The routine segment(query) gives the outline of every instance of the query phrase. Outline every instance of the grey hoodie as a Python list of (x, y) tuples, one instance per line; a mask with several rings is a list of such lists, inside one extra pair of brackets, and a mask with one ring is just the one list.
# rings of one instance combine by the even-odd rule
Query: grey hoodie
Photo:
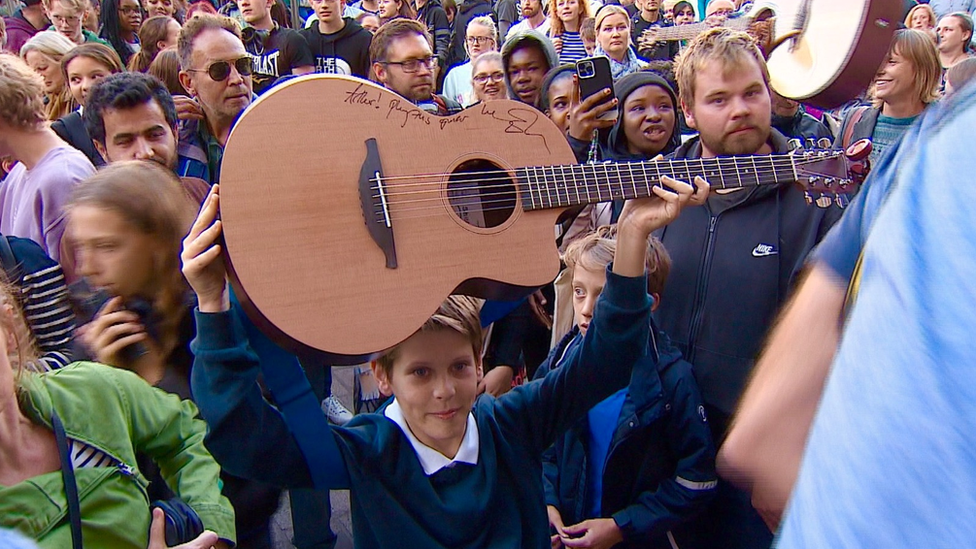
[(501, 52), (506, 75), (506, 84), (508, 88), (509, 96), (518, 101), (518, 97), (515, 92), (507, 75), (510, 58), (514, 50), (518, 49), (525, 42), (534, 42), (534, 45), (543, 51), (548, 62), (548, 66), (545, 69), (546, 72), (559, 65), (558, 55), (550, 41), (542, 34), (534, 30), (523, 30), (510, 35), (506, 40), (501, 48)]

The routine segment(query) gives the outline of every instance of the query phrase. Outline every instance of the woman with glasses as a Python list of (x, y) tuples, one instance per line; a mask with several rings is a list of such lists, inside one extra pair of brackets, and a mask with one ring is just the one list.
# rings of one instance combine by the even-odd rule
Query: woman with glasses
[(465, 48), (468, 54), (469, 60), (452, 68), (447, 74), (444, 80), (443, 91), (444, 95), (465, 106), (475, 103), (475, 94), (472, 86), (473, 66), (474, 60), (483, 54), (497, 50), (497, 29), (494, 21), (488, 16), (479, 16), (469, 22), (466, 32)]
[(100, 36), (109, 42), (122, 61), (124, 66), (128, 64), (133, 55), (141, 49), (138, 35), (143, 19), (142, 9), (138, 0), (104, 0), (102, 4), (101, 20), (102, 24)]
[(85, 154), (96, 167), (104, 165), (104, 160), (95, 149), (81, 115), (89, 92), (96, 82), (110, 75), (125, 71), (121, 61), (113, 49), (105, 45), (91, 43), (75, 47), (62, 59), (61, 66), (62, 73), (74, 100), (80, 105), (79, 109), (55, 121), (51, 127), (62, 139)]
[(508, 99), (508, 95), (501, 53), (492, 51), (480, 55), (472, 64), (472, 78), (471, 83), (473, 90), (475, 103), (503, 99)]

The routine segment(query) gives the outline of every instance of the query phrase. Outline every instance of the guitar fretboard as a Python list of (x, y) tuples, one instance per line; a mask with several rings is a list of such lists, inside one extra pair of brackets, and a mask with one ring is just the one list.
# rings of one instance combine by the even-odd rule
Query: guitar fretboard
[[(688, 40), (695, 38), (699, 34), (713, 27), (703, 22), (680, 25), (676, 25), (665, 27), (652, 27), (645, 31), (645, 35), (649, 36), (653, 34), (653, 41), (665, 41)], [(728, 18), (721, 26), (735, 30), (743, 30), (747, 29), (752, 20), (748, 17)]]
[(651, 195), (653, 187), (660, 184), (662, 175), (689, 182), (696, 176), (704, 177), (713, 188), (731, 188), (792, 183), (797, 179), (794, 158), (789, 155), (765, 155), (698, 159), (650, 161), (626, 163), (609, 163), (528, 167), (516, 170), (524, 210), (532, 210), (565, 207), (620, 199), (643, 198)]

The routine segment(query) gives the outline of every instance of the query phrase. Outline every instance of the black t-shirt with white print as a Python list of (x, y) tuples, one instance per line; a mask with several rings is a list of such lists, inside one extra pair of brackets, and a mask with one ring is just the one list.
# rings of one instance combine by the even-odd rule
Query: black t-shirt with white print
[(254, 93), (260, 94), (267, 90), (279, 76), (291, 75), (294, 68), (305, 66), (314, 66), (315, 62), (308, 45), (305, 40), (297, 31), (276, 26), (270, 33), (263, 33), (250, 28), (245, 29), (244, 40), (245, 48), (252, 57), (252, 80)]

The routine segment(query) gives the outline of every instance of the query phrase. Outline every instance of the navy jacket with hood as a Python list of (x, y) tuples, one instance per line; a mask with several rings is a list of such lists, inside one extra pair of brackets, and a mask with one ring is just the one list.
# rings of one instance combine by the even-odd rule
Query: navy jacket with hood
[[(693, 363), (704, 401), (726, 415), (730, 414), (741, 394), (763, 341), (811, 249), (821, 240), (843, 211), (838, 208), (821, 209), (806, 202), (803, 192), (790, 183), (777, 186), (757, 187), (723, 195), (713, 193), (703, 206), (686, 208), (673, 223), (656, 232), (671, 256), (672, 266), (664, 292), (663, 304), (656, 312), (655, 320), (670, 336), (689, 362)], [(701, 141), (696, 137), (679, 147), (670, 158), (700, 158)], [(787, 152), (787, 139), (774, 129), (769, 141), (775, 155)], [(719, 428), (727, 418), (712, 417), (713, 428)]]
[[(671, 136), (666, 146), (660, 153), (666, 155), (675, 150), (680, 144), (680, 130), (678, 124), (678, 103), (675, 93), (667, 81), (655, 73), (643, 71), (639, 71), (622, 77), (614, 83), (614, 94), (618, 101), (620, 112), (616, 122), (608, 134), (605, 142), (601, 141), (598, 161), (636, 162), (648, 160), (648, 156), (641, 154), (634, 154), (628, 151), (627, 147), (628, 143), (623, 127), (623, 106), (627, 98), (635, 91), (647, 85), (655, 85), (665, 90), (671, 98), (675, 114), (675, 121)], [(587, 162), (590, 146), (590, 141), (583, 141), (568, 135), (569, 142), (579, 163)]]
[(370, 68), (369, 49), (373, 35), (352, 18), (344, 18), (345, 25), (339, 32), (331, 34), (324, 34), (320, 32), (317, 24), (299, 31), (307, 42), (315, 60), (315, 72), (331, 74), (349, 74), (363, 78), (368, 78)]
[[(702, 509), (716, 493), (715, 448), (691, 365), (685, 361), (663, 332), (654, 333), (653, 323), (648, 352), (634, 365), (627, 393), (611, 442), (604, 469), (601, 508), (603, 517), (612, 517), (622, 532), (624, 542), (616, 547), (623, 549), (632, 548), (671, 549), (667, 534)], [(564, 524), (571, 525), (593, 517), (586, 516), (585, 502), (589, 500), (586, 474), (588, 419), (584, 417), (556, 442), (545, 455), (543, 465), (546, 503), (558, 508)], [(571, 340), (579, 334), (575, 327), (553, 350), (546, 362), (537, 370), (536, 377), (544, 376), (553, 364), (558, 362)]]

